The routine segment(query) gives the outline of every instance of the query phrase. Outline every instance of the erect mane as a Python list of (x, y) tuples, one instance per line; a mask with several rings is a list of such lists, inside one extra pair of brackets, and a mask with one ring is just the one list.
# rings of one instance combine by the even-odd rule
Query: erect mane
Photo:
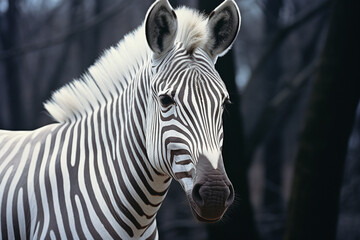
[[(144, 24), (143, 24), (133, 32), (128, 34), (114, 47), (109, 48), (88, 70), (82, 77), (66, 85), (53, 93), (51, 99), (44, 104), (45, 108), (54, 119), (59, 122), (64, 122), (68, 120), (73, 119), (78, 115), (82, 116), (87, 114), (94, 109), (119, 96), (132, 80), (135, 74), (140, 68), (153, 55), (146, 42)], [(208, 39), (207, 26), (207, 18), (202, 13), (184, 7), (175, 10), (178, 21), (178, 28), (175, 42), (181, 42), (188, 52), (192, 53), (194, 49), (204, 47)]]

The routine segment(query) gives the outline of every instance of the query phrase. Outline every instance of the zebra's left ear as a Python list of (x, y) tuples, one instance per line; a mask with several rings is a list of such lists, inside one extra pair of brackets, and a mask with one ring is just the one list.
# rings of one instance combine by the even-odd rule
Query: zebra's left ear
[(240, 28), (241, 21), (241, 17), (240, 12), (236, 4), (233, 0), (227, 0), (220, 4), (217, 8), (211, 12), (208, 18), (208, 24), (207, 24), (209, 35), (209, 41), (206, 46), (206, 49), (210, 56), (216, 61), (218, 56), (223, 56), (231, 47), (236, 38)]
[(157, 0), (149, 9), (146, 18), (145, 22), (145, 26), (146, 38), (149, 46), (153, 52), (160, 55), (168, 50), (173, 46), (176, 35), (177, 29), (177, 18), (175, 13), (173, 9), (167, 0)]

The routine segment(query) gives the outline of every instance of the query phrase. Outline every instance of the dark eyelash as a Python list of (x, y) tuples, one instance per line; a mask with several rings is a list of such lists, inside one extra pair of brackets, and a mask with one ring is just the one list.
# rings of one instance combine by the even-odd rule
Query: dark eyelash
[(226, 105), (230, 105), (234, 103), (228, 98), (227, 99), (226, 98), (224, 102), (225, 104)]
[(226, 98), (223, 103), (222, 105), (225, 109), (225, 107), (233, 104), (229, 98)]

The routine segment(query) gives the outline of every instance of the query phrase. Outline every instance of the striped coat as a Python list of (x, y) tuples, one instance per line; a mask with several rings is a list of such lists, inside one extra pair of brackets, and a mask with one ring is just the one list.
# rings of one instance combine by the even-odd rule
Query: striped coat
[(166, 0), (158, 0), (150, 7), (143, 25), (120, 41), (118, 45), (109, 49), (82, 77), (57, 91), (44, 106), (57, 122), (32, 131), (0, 131), (0, 239), (157, 239), (156, 214), (165, 196), (171, 180), (175, 179), (182, 185), (196, 219), (206, 222), (214, 222), (220, 219), (234, 198), (233, 188), (225, 172), (221, 152), (223, 138), (222, 121), (223, 106), (229, 101), (229, 95), (223, 82), (214, 67), (217, 57), (225, 53), (235, 40), (240, 24), (240, 14), (234, 1), (225, 1), (207, 17), (193, 10), (181, 8), (174, 11)]

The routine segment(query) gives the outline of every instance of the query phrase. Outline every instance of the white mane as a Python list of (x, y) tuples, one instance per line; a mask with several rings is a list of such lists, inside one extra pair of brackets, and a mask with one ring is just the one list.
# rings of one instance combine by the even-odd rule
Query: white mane
[[(136, 71), (153, 55), (146, 42), (144, 23), (138, 29), (133, 32), (126, 35), (117, 45), (107, 50), (94, 65), (90, 67), (86, 73), (81, 78), (70, 83), (56, 91), (52, 96), (51, 100), (47, 101), (44, 105), (46, 109), (55, 120), (59, 122), (64, 122), (68, 120), (73, 119), (78, 115), (84, 115), (103, 105), (108, 101), (115, 98), (120, 95), (132, 79)], [(203, 47), (208, 40), (207, 25), (207, 18), (198, 12), (184, 7), (175, 10), (178, 21), (178, 28), (175, 42), (181, 42), (190, 53), (196, 48)]]

